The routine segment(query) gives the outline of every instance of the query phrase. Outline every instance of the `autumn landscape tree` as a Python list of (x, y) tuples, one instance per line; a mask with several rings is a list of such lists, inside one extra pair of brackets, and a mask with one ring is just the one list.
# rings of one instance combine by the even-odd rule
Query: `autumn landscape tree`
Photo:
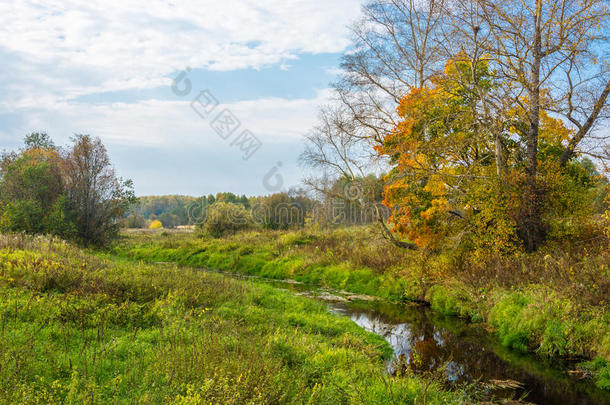
[[(566, 233), (565, 218), (589, 218), (591, 214), (590, 195), (602, 180), (595, 166), (603, 164), (607, 139), (603, 129), (609, 113), (610, 71), (608, 57), (609, 10), (606, 2), (598, 0), (548, 2), (539, 0), (525, 2), (376, 0), (365, 5), (363, 19), (353, 26), (355, 48), (343, 57), (343, 75), (334, 86), (335, 102), (320, 111), (321, 122), (312, 132), (302, 161), (330, 176), (352, 179), (369, 169), (385, 173), (385, 203), (392, 211), (390, 241), (413, 248), (398, 238), (407, 238), (418, 247), (467, 246), (474, 248), (535, 250), (547, 237)], [(308, 179), (311, 184), (322, 184), (318, 179)]]
[(107, 152), (100, 139), (85, 135), (77, 135), (73, 138), (71, 146), (63, 149), (57, 147), (46, 133), (33, 133), (25, 137), (24, 145), (20, 150), (3, 155), (0, 164), (0, 230), (11, 232), (42, 233), (53, 234), (85, 244), (104, 245), (118, 235), (119, 227), (119, 219), (123, 218), (130, 204), (135, 201), (131, 182), (119, 179), (115, 173)]

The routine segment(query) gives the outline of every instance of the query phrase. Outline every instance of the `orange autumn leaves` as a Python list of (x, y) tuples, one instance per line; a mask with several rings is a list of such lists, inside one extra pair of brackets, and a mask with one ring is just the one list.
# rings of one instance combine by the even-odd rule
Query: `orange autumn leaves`
[[(385, 177), (384, 204), (393, 211), (390, 220), (394, 231), (423, 248), (433, 248), (445, 243), (467, 244), (472, 250), (504, 252), (517, 247), (516, 222), (521, 208), (525, 167), (523, 162), (524, 146), (524, 133), (527, 129), (527, 116), (522, 108), (513, 107), (501, 112), (502, 118), (485, 116), (482, 97), (497, 88), (486, 61), (477, 61), (475, 68), (465, 56), (448, 61), (443, 74), (433, 78), (428, 86), (412, 89), (401, 101), (397, 109), (400, 121), (375, 149), (379, 155), (389, 159), (391, 169)], [(539, 179), (548, 198), (540, 203), (550, 216), (558, 214), (570, 216), (587, 214), (582, 202), (589, 183), (587, 171), (577, 162), (569, 164), (565, 170), (559, 168), (559, 157), (565, 143), (573, 136), (573, 130), (543, 110), (540, 114), (539, 152)], [(497, 156), (499, 138), (503, 149), (502, 155)], [(502, 164), (502, 170), (498, 170), (498, 164)]]
[(390, 219), (396, 232), (407, 237), (421, 247), (433, 245), (439, 238), (447, 233), (447, 214), (450, 209), (450, 190), (455, 189), (460, 178), (472, 169), (470, 164), (476, 157), (475, 144), (478, 140), (471, 111), (473, 101), (466, 90), (457, 85), (470, 68), (461, 61), (453, 61), (447, 65), (443, 75), (432, 79), (432, 87), (414, 88), (402, 99), (397, 111), (401, 119), (392, 132), (386, 135), (382, 144), (376, 147), (378, 154), (389, 157), (393, 168), (386, 177), (384, 204), (394, 211)]

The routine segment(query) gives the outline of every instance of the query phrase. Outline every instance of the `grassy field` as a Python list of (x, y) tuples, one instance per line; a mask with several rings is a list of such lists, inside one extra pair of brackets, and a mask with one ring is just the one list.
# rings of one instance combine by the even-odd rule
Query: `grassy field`
[(587, 360), (596, 359), (585, 366), (596, 371), (597, 385), (610, 390), (610, 256), (607, 240), (600, 236), (586, 241), (556, 242), (533, 254), (518, 253), (506, 258), (493, 258), (474, 264), (458, 257), (435, 253), (406, 251), (393, 246), (381, 238), (375, 228), (359, 227), (327, 231), (263, 232), (247, 232), (221, 238), (214, 238), (192, 234), (174, 234), (166, 232), (133, 234), (123, 239), (114, 250), (115, 254), (134, 259), (158, 262), (168, 262), (281, 279), (290, 279), (396, 300), (427, 301), (436, 312), (487, 322), (505, 346), (522, 351), (533, 351), (545, 356)]
[(52, 404), (57, 403), (90, 404), (124, 403), (225, 404), (295, 403), (329, 404), (473, 403), (462, 391), (444, 392), (438, 383), (413, 376), (390, 377), (385, 372), (385, 362), (392, 350), (381, 337), (366, 332), (347, 319), (329, 313), (323, 304), (260, 284), (237, 280), (220, 275), (168, 264), (151, 264), (111, 258), (84, 251), (49, 237), (0, 236), (0, 403)]

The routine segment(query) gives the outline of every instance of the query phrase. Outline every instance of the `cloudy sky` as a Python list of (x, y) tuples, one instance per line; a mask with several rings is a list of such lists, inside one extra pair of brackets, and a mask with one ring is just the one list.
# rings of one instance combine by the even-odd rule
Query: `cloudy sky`
[[(317, 106), (327, 101), (329, 84), (336, 77), (341, 53), (350, 45), (347, 26), (359, 16), (361, 0), (238, 0), (160, 1), (156, 0), (54, 1), (0, 0), (0, 150), (18, 148), (25, 134), (34, 131), (46, 131), (60, 144), (66, 144), (74, 133), (88, 133), (102, 138), (120, 175), (134, 180), (138, 195), (163, 194), (184, 194), (197, 195), (226, 191), (263, 195), (276, 186), (279, 173), (284, 188), (298, 183), (304, 171), (298, 167), (297, 158), (303, 147), (302, 136), (315, 123)], [(244, 158), (255, 138), (261, 145), (249, 159)], [(182, 74), (182, 79), (172, 88), (173, 81)]]

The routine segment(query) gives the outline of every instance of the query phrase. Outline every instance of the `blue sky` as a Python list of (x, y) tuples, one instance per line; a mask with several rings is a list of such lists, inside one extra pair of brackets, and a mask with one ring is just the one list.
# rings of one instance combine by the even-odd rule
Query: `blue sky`
[[(103, 138), (119, 175), (134, 180), (137, 195), (164, 194), (183, 194), (198, 195), (226, 191), (265, 195), (277, 187), (264, 186), (263, 179), (279, 162), (283, 189), (298, 184), (304, 173), (296, 161), (303, 147), (302, 137), (315, 123), (318, 106), (329, 101), (329, 83), (336, 79), (341, 55), (350, 45), (347, 26), (360, 15), (359, 0), (336, 0), (329, 2), (318, 0), (264, 0), (186, 1), (182, 2), (113, 0), (104, 2), (78, 1), (0, 1), (0, 149), (13, 149), (19, 146), (24, 135), (32, 131), (46, 131), (60, 144), (65, 144), (74, 133), (87, 133)], [(240, 128), (225, 141), (209, 125), (216, 115), (227, 108), (240, 122)], [(191, 108), (191, 103), (201, 90), (208, 90), (220, 104), (205, 120)], [(260, 141), (261, 147), (246, 161), (243, 152), (230, 143), (246, 128)], [(188, 67), (191, 93), (181, 96), (171, 91), (172, 80)]]

